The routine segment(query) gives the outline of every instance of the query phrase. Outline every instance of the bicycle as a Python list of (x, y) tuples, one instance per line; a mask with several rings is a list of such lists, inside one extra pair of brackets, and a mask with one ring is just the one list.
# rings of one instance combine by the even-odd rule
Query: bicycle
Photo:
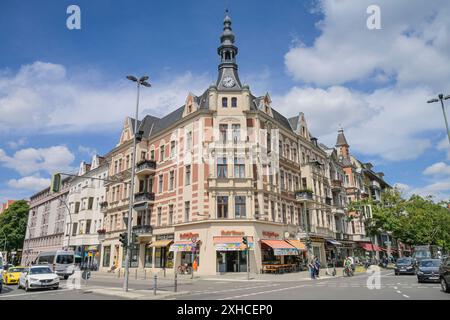
[(182, 265), (181, 264), (178, 268), (178, 273), (181, 274), (191, 274), (192, 270), (193, 269), (186, 264)]

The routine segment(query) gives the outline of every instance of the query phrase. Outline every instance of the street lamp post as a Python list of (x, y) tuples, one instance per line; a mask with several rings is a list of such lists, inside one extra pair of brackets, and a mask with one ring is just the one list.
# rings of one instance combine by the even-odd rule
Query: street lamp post
[(450, 95), (444, 96), (443, 94), (439, 94), (438, 97), (438, 99), (435, 98), (427, 101), (427, 103), (432, 103), (439, 102), (440, 100), (446, 127), (449, 142), (450, 144), (450, 132), (448, 124), (447, 118), (443, 101), (444, 100), (450, 99)]
[(69, 218), (69, 222), (68, 237), (67, 250), (71, 249), (70, 248), (70, 241), (72, 225), (72, 218), (69, 206), (67, 205), (66, 201), (65, 201), (60, 198), (59, 201), (64, 204), (68, 211)]
[(4, 240), (4, 250), (2, 251), (6, 252), (7, 238), (6, 234), (3, 230)]
[(138, 115), (139, 109), (140, 87), (142, 85), (146, 87), (151, 87), (150, 83), (146, 81), (150, 78), (147, 76), (143, 76), (139, 79), (133, 76), (127, 76), (127, 79), (131, 81), (136, 82), (137, 86), (137, 99), (135, 115), (134, 130), (133, 146), (132, 161), (131, 182), (130, 191), (129, 210), (127, 222), (127, 243), (125, 263), (125, 268), (124, 283), (123, 287), (126, 292), (128, 291), (129, 267), (131, 256), (132, 227), (132, 213), (134, 202), (134, 179), (136, 167), (136, 146), (138, 131)]

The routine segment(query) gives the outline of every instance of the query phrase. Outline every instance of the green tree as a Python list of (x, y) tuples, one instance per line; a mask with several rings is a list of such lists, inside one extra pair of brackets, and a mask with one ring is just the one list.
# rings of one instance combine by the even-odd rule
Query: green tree
[(0, 215), (0, 236), (1, 250), (3, 250), (5, 243), (4, 237), (6, 236), (6, 250), (11, 251), (19, 249), (22, 249), (26, 231), (28, 218), (29, 206), (25, 200), (20, 200), (15, 202), (7, 209)]

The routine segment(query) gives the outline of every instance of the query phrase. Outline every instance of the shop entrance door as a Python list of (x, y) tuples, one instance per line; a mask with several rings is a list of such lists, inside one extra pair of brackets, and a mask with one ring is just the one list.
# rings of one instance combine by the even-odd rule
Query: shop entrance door
[(240, 251), (228, 251), (226, 254), (226, 272), (238, 272), (239, 270), (239, 257), (238, 252)]

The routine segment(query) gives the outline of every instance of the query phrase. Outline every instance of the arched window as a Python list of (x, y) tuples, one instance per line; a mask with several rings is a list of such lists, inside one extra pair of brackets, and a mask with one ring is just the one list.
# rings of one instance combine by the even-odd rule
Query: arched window
[(222, 107), (226, 108), (228, 105), (228, 99), (225, 97), (223, 97), (222, 100)]
[(237, 98), (236, 97), (232, 97), (231, 102), (231, 107), (237, 107)]

